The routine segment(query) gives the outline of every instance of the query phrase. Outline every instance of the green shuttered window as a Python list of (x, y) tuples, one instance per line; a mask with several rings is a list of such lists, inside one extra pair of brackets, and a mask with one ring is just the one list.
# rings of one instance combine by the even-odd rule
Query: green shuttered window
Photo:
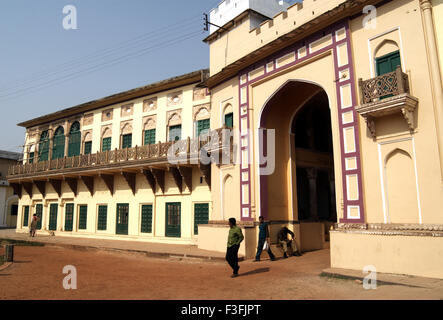
[(55, 133), (53, 138), (52, 159), (59, 159), (64, 157), (65, 155), (65, 138), (64, 131), (63, 127), (58, 127), (58, 128)]
[(175, 125), (177, 126), (173, 126), (169, 127), (169, 141), (177, 141), (181, 139), (181, 125)]
[(34, 158), (35, 154), (36, 153), (33, 152), (29, 153), (29, 158), (28, 162), (29, 164), (33, 164), (34, 162)]
[(225, 126), (229, 128), (233, 128), (233, 113), (228, 113), (227, 115), (226, 113), (224, 120)]
[(39, 145), (38, 156), (38, 160), (39, 162), (46, 161), (49, 159), (49, 136), (48, 131), (44, 131), (41, 135)]
[(37, 223), (37, 230), (41, 230), (42, 226), (42, 221), (43, 209), (43, 205), (41, 204), (37, 204), (36, 207), (36, 214), (39, 219), (39, 221)]
[(201, 135), (206, 133), (207, 134), (210, 128), (210, 119), (203, 119), (205, 120), (201, 120), (197, 121), (197, 127), (196, 125), (197, 130), (196, 135), (197, 133), (197, 137)]
[(144, 233), (152, 233), (152, 205), (143, 205), (142, 208), (142, 213), (141, 228), (141, 232)]
[(68, 157), (77, 156), (80, 154), (81, 144), (81, 137), (80, 126), (79, 122), (74, 122), (71, 127), (69, 138), (68, 155)]
[(128, 233), (129, 213), (129, 204), (117, 204), (116, 226), (116, 234), (127, 235)]
[(92, 150), (92, 141), (87, 141), (86, 143), (85, 141), (84, 150), (84, 154), (86, 155), (91, 154)]
[(107, 230), (107, 213), (108, 207), (105, 205), (100, 205), (98, 209), (98, 215), (97, 230), (98, 230), (102, 231)]
[(73, 227), (74, 209), (74, 204), (66, 204), (65, 213), (65, 226), (64, 230), (67, 231), (73, 231)]
[(24, 212), (23, 223), (23, 227), (28, 227), (29, 225), (29, 206), (24, 206)]
[(110, 137), (108, 138), (103, 138), (102, 143), (102, 152), (109, 151), (111, 150), (111, 146), (112, 138)]
[(165, 233), (167, 237), (181, 237), (181, 203), (166, 203), (166, 228)]
[(87, 206), (85, 205), (83, 205), (79, 207), (79, 220), (78, 229), (81, 230), (86, 230), (87, 228)]
[(377, 74), (378, 76), (391, 72), (396, 71), (394, 70), (398, 67), (396, 66), (401, 66), (400, 52), (396, 51), (383, 56), (378, 58), (376, 58), (376, 64)]
[(155, 144), (156, 136), (156, 130), (154, 129), (150, 129), (152, 130), (146, 130), (144, 133), (144, 145), (148, 145)]
[(204, 203), (202, 204), (195, 204), (194, 209), (194, 234), (198, 236), (198, 225), (201, 224), (208, 224), (209, 220), (209, 205), (208, 203)]
[(123, 149), (127, 148), (131, 148), (132, 146), (132, 134), (126, 134), (128, 135), (123, 135), (122, 138), (122, 147)]
[(57, 229), (57, 220), (58, 208), (58, 204), (56, 203), (54, 203), (50, 205), (49, 225), (49, 230), (54, 231), (58, 230)]

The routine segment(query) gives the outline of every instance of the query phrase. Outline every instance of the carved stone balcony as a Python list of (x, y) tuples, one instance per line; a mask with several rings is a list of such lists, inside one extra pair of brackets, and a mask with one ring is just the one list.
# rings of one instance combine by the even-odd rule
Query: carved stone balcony
[(221, 128), (197, 139), (189, 139), (172, 142), (168, 142), (131, 148), (109, 151), (39, 162), (31, 164), (15, 165), (9, 168), (7, 179), (21, 198), (21, 185), (32, 198), (32, 184), (35, 184), (41, 193), (45, 195), (45, 183), (49, 182), (60, 196), (61, 192), (61, 181), (65, 181), (76, 195), (77, 191), (77, 179), (81, 179), (93, 195), (93, 177), (98, 176), (102, 178), (112, 194), (113, 188), (114, 174), (119, 173), (124, 176), (135, 195), (135, 174), (140, 173), (145, 175), (154, 190), (157, 184), (164, 193), (164, 172), (170, 171), (181, 192), (183, 180), (191, 190), (192, 172), (192, 167), (198, 167), (210, 188), (210, 172), (211, 162), (208, 163), (208, 158), (220, 156), (220, 152), (233, 152), (233, 142), (230, 129)]
[(367, 125), (372, 137), (376, 138), (375, 123), (376, 119), (384, 116), (398, 113), (402, 115), (407, 124), (410, 131), (413, 132), (415, 128), (415, 124), (414, 113), (418, 105), (418, 99), (410, 95), (408, 75), (402, 72), (399, 65), (395, 71), (364, 81), (359, 78), (359, 87), (361, 100), (360, 105), (357, 109), (358, 113), (365, 118)]

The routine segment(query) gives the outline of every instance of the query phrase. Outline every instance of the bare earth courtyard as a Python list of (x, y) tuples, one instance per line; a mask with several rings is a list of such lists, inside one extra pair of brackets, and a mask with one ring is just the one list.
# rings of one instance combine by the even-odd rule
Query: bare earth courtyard
[[(144, 257), (136, 254), (116, 253), (92, 250), (75, 250), (54, 246), (33, 247), (29, 246), (15, 246), (15, 263), (0, 272), (0, 299), (100, 299), (195, 300), (263, 300), (280, 299), (285, 300), (314, 299), (443, 299), (443, 282), (438, 280), (433, 288), (426, 288), (397, 285), (380, 285), (374, 290), (365, 290), (360, 282), (354, 280), (338, 279), (320, 276), (322, 270), (329, 267), (329, 250), (324, 250), (306, 253), (301, 257), (293, 257), (272, 262), (267, 260), (257, 263), (248, 260), (240, 263), (240, 276), (234, 279), (230, 278), (230, 271), (226, 263), (218, 262), (205, 262), (198, 260), (161, 259)], [(78, 270), (78, 290), (64, 290), (62, 283), (65, 276), (62, 272), (65, 265), (74, 265)], [(0, 248), (0, 255), (4, 254), (4, 248)]]

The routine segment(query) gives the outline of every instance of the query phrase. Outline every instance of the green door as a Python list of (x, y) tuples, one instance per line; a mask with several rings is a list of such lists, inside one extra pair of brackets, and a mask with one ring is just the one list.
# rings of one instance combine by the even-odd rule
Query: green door
[(208, 133), (208, 132), (210, 128), (210, 120), (208, 119), (203, 120), (197, 121), (197, 137), (201, 135), (201, 134)]
[(177, 126), (173, 126), (169, 127), (169, 140), (170, 142), (177, 141), (181, 139), (181, 125), (175, 125)]
[(43, 205), (41, 204), (37, 204), (36, 207), (36, 214), (39, 219), (37, 223), (37, 227), (36, 228), (37, 230), (41, 230), (42, 228), (42, 219), (43, 209)]
[(117, 204), (116, 226), (116, 234), (127, 235), (128, 235), (128, 231), (129, 213), (129, 204)]
[(141, 233), (152, 233), (152, 205), (143, 205), (142, 208), (141, 230)]
[(56, 131), (53, 138), (52, 160), (63, 158), (65, 155), (64, 150), (65, 152), (65, 138), (64, 131), (63, 127), (59, 127)]
[(126, 134), (128, 135), (123, 135), (122, 140), (122, 149), (129, 148), (133, 147), (132, 146), (132, 134)]
[(81, 137), (80, 126), (79, 122), (74, 122), (72, 126), (71, 127), (69, 138), (68, 155), (68, 157), (77, 156), (80, 154), (81, 144)]
[(23, 226), (24, 227), (28, 227), (29, 225), (29, 206), (25, 206), (24, 209)]
[(383, 56), (382, 57), (376, 58), (377, 76), (378, 76), (391, 72), (396, 71), (394, 70), (398, 67), (396, 66), (401, 66), (400, 52), (396, 51)]
[(49, 157), (49, 136), (48, 131), (44, 131), (41, 135), (39, 144), (38, 157), (38, 162), (47, 161)]
[(92, 150), (92, 141), (87, 141), (86, 143), (85, 141), (84, 148), (84, 154), (86, 155), (91, 154)]
[(81, 205), (79, 208), (79, 216), (78, 229), (81, 230), (86, 230), (87, 228), (87, 205)]
[[(376, 59), (376, 66), (377, 76), (379, 76), (392, 72), (396, 70), (397, 66), (401, 66), (400, 51), (395, 51), (397, 52), (390, 53), (381, 57), (377, 58)], [(380, 99), (384, 99), (392, 96), (392, 94), (390, 94), (380, 97)], [(387, 90), (390, 88), (386, 84), (383, 90)]]
[(224, 118), (225, 123), (225, 126), (229, 128), (233, 128), (233, 113), (229, 113), (225, 115), (225, 120)]
[(30, 152), (29, 155), (28, 163), (31, 164), (35, 163), (34, 162), (35, 153), (34, 152)]
[(150, 145), (155, 144), (156, 136), (156, 130), (154, 129), (150, 129), (152, 130), (145, 130), (144, 137), (144, 145)]
[(108, 138), (103, 138), (102, 143), (102, 152), (109, 151), (111, 150), (111, 146), (112, 138), (110, 137)]
[(67, 231), (73, 231), (73, 226), (74, 208), (74, 204), (66, 204), (65, 211), (65, 225), (64, 230)]
[(107, 206), (105, 205), (101, 205), (98, 209), (98, 219), (97, 230), (98, 230), (102, 231), (107, 230)]
[(166, 228), (165, 232), (167, 237), (181, 237), (181, 203), (166, 203)]
[(54, 203), (50, 205), (50, 209), (49, 224), (49, 230), (54, 231), (58, 230), (57, 229), (57, 220), (58, 208), (58, 204), (56, 203)]
[(198, 225), (203, 224), (208, 224), (209, 220), (209, 205), (208, 203), (204, 203), (202, 204), (195, 204), (194, 209), (194, 235), (198, 235)]

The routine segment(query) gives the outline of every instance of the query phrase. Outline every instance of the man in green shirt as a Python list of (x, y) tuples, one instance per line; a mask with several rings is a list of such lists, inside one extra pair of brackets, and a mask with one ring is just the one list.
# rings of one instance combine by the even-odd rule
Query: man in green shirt
[(238, 252), (240, 245), (244, 238), (244, 237), (240, 228), (236, 226), (236, 218), (230, 218), (229, 221), (230, 230), (229, 231), (227, 247), (226, 260), (229, 264), (233, 270), (233, 275), (230, 277), (234, 277), (238, 276), (239, 265), (238, 264)]

